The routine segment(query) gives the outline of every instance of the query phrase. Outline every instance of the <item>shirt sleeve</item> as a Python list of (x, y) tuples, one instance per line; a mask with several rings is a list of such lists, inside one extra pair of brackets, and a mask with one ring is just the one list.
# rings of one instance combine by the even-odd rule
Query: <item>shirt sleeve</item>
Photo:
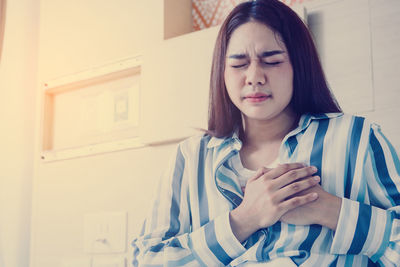
[(374, 262), (378, 262), (386, 266), (397, 266), (400, 261), (400, 164), (399, 157), (392, 145), (382, 133), (377, 125), (373, 125), (370, 130), (368, 147), (365, 155), (363, 171), (363, 175), (367, 183), (367, 191), (371, 205), (344, 198), (342, 200), (342, 204), (337, 227), (331, 248), (331, 254), (362, 254), (367, 256)]
[(229, 212), (222, 214), (218, 217), (208, 222), (196, 230), (192, 230), (191, 222), (190, 201), (187, 179), (187, 174), (185, 160), (179, 145), (177, 151), (167, 170), (161, 178), (160, 185), (154, 201), (153, 208), (146, 219), (141, 234), (132, 243), (134, 250), (134, 255), (133, 266), (182, 266), (188, 264), (188, 266), (223, 266), (227, 265), (234, 259), (242, 254), (245, 250), (241, 243), (237, 240), (232, 231), (229, 220)]

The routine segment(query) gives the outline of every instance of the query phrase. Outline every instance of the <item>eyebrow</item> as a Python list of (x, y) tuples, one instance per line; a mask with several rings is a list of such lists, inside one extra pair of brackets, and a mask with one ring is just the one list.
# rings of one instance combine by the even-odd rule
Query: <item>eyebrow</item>
[[(260, 58), (263, 58), (272, 56), (277, 54), (281, 54), (285, 53), (284, 51), (280, 50), (275, 50), (271, 51), (267, 51), (263, 52), (257, 56)], [(247, 58), (247, 55), (243, 54), (233, 54), (228, 57), (228, 58), (235, 59), (243, 59)]]

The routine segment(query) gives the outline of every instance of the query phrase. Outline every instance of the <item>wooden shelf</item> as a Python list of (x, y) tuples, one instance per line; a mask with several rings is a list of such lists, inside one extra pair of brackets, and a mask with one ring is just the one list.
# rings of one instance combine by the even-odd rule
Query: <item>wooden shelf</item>
[(136, 56), (62, 77), (43, 83), (43, 102), (42, 159), (46, 161), (63, 159), (107, 152), (143, 146), (138, 138), (140, 103), (141, 57)]

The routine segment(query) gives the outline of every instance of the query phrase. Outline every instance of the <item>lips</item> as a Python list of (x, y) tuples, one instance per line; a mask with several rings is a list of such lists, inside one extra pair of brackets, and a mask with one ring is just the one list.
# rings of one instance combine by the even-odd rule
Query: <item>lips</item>
[(249, 94), (244, 97), (244, 99), (249, 101), (252, 102), (261, 102), (266, 100), (272, 96), (270, 95), (268, 95), (264, 93), (251, 93), (253, 94)]

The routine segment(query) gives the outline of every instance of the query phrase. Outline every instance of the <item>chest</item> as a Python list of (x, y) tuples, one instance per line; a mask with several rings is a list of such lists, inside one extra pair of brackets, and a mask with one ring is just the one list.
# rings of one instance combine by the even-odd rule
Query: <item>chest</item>
[(275, 161), (278, 157), (281, 144), (281, 140), (267, 145), (261, 146), (257, 148), (251, 147), (244, 145), (239, 153), (241, 161), (244, 167), (250, 170), (256, 170), (262, 167), (268, 166)]
[[(288, 139), (280, 152), (280, 158), (281, 162), (299, 162), (317, 167), (318, 171), (316, 175), (321, 176), (321, 185), (326, 191), (339, 197), (345, 197), (359, 200), (357, 196), (361, 192), (365, 190), (366, 182), (363, 172), (364, 161), (368, 142), (366, 137), (360, 138), (354, 138), (350, 131), (331, 129), (326, 126), (319, 124), (318, 127), (309, 127), (307, 131), (298, 135)], [(354, 191), (356, 184), (359, 189)]]

